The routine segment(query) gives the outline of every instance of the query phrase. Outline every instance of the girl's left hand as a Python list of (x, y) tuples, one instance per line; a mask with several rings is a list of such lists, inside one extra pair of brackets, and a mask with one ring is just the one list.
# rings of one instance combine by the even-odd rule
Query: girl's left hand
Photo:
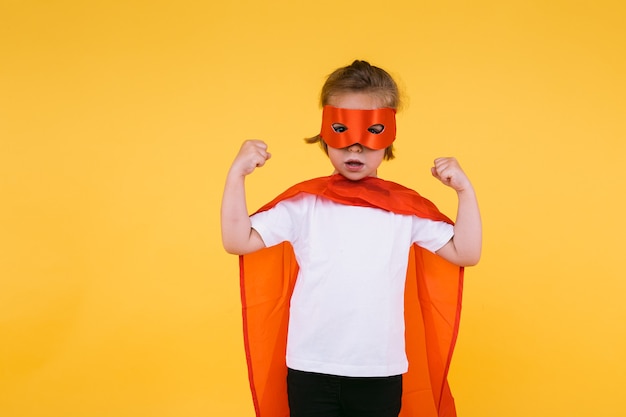
[(431, 172), (434, 177), (438, 179), (444, 184), (452, 188), (458, 192), (471, 188), (471, 184), (468, 177), (461, 168), (457, 160), (452, 157), (443, 157), (435, 159), (433, 168), (431, 168)]

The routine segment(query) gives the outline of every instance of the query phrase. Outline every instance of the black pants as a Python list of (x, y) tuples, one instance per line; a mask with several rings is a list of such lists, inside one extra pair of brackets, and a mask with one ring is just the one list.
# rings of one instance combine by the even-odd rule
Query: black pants
[(289, 369), (287, 379), (289, 405), (291, 417), (397, 417), (401, 408), (402, 386), (402, 375), (387, 377), (344, 377), (306, 372)]

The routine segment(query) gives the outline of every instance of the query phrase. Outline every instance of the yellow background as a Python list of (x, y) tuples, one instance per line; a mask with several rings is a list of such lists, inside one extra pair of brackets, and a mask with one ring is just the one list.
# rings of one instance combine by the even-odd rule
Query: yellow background
[(415, 188), (454, 217), (455, 194), (430, 177), (429, 168), (434, 157), (456, 155), (471, 178), (479, 194), (484, 221), (485, 243), (481, 264), (467, 271), (463, 320), (450, 378), (460, 417), (626, 416), (626, 285), (624, 263), (626, 163), (626, 8), (622, 1), (277, 1), (1, 1), (0, 14), (0, 415), (4, 417), (93, 416), (253, 416), (241, 338), (237, 259), (223, 252), (219, 236), (219, 206), (225, 173), (244, 138), (267, 140), (274, 158), (248, 180), (250, 210), (297, 181), (330, 173), (330, 164), (319, 149), (301, 140), (318, 132), (320, 117), (317, 95), (327, 73), (358, 58), (383, 67), (396, 76), (409, 100), (398, 119), (397, 159), (384, 164), (379, 175)]

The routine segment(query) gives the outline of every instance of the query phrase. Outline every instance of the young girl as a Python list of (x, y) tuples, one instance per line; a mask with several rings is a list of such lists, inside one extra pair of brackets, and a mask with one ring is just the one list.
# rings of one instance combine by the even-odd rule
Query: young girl
[(265, 143), (257, 140), (244, 142), (227, 175), (222, 205), (222, 240), (227, 252), (240, 255), (245, 342), (254, 404), (258, 417), (340, 417), (455, 416), (454, 404), (446, 379), (459, 322), (463, 267), (478, 263), (481, 251), (481, 221), (473, 186), (454, 158), (436, 158), (431, 174), (458, 193), (458, 211), (455, 225), (429, 202), (410, 189), (377, 178), (378, 168), (384, 159), (392, 159), (395, 136), (395, 112), (399, 103), (397, 86), (388, 73), (362, 60), (331, 73), (322, 90), (323, 116), (321, 134), (306, 141), (321, 144), (334, 169), (332, 175), (296, 184), (250, 217), (246, 206), (244, 178), (271, 158)]

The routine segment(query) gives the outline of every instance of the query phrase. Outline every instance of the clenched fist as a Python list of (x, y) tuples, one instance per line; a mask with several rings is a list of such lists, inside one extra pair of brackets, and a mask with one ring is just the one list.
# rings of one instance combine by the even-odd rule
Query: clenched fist
[(247, 140), (242, 145), (231, 167), (231, 171), (233, 174), (246, 176), (252, 173), (256, 168), (264, 165), (267, 160), (272, 156), (267, 150), (267, 144), (260, 140)]
[(460, 192), (472, 187), (469, 179), (460, 166), (456, 159), (452, 157), (435, 158), (434, 165), (431, 169), (431, 172), (434, 177), (438, 179), (444, 184), (459, 192)]

